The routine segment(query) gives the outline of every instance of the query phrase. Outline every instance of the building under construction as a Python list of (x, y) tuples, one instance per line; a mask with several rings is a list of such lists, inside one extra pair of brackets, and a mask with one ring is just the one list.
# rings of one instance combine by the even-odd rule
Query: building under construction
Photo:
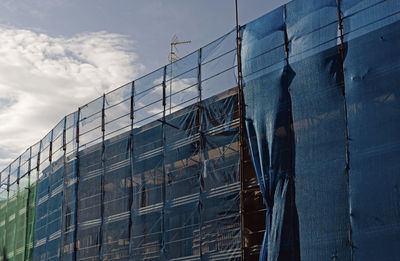
[(289, 3), (245, 25), (238, 27), (213, 42), (182, 58), (123, 86), (79, 108), (76, 112), (66, 116), (39, 142), (31, 147), (0, 173), (0, 260), (316, 260), (398, 260), (400, 253), (400, 2), (396, 0), (294, 0)]

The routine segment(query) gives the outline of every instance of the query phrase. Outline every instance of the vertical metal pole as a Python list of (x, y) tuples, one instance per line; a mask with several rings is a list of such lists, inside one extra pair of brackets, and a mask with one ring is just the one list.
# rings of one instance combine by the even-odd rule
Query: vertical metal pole
[(73, 260), (77, 260), (77, 253), (78, 249), (77, 240), (78, 220), (78, 210), (79, 206), (78, 195), (78, 191), (80, 175), (79, 162), (79, 125), (81, 110), (79, 107), (76, 116), (77, 117), (73, 119), (77, 122), (75, 122), (76, 133), (74, 134), (76, 135), (75, 140), (76, 144), (75, 159), (76, 182), (75, 189), (75, 200), (74, 227), (74, 241), (73, 243), (74, 247), (73, 256)]
[[(40, 160), (42, 145), (42, 140), (40, 140), (39, 145), (39, 146), (37, 154), (36, 165), (35, 171), (36, 169), (36, 174), (35, 172), (36, 177), (35, 181), (37, 185), (39, 179), (40, 165)], [(33, 236), (32, 247), (32, 253), (33, 255), (34, 247), (34, 238)], [(34, 235), (35, 233), (35, 227), (32, 232)], [(32, 176), (32, 173), (31, 174)]]
[(42, 144), (42, 140), (41, 139), (39, 146), (38, 154), (37, 158), (36, 173), (36, 182), (38, 182), (39, 178), (40, 167), (41, 155)]
[(16, 248), (17, 238), (17, 229), (18, 231), (17, 222), (20, 210), (19, 212), (18, 208), (19, 206), (20, 190), (20, 169), (21, 161), (21, 157), (20, 155), (18, 159), (17, 176), (16, 182), (17, 184), (17, 188), (16, 195), (13, 196), (16, 196), (16, 202), (14, 223), (15, 223), (14, 236), (14, 247), (13, 252), (14, 258), (16, 255), (16, 251), (15, 253)]
[(237, 59), (237, 63), (238, 85), (238, 98), (239, 120), (239, 151), (240, 155), (239, 168), (240, 196), (240, 218), (241, 240), (241, 252), (242, 260), (245, 260), (245, 255), (244, 251), (245, 249), (244, 230), (244, 205), (243, 207), (244, 199), (244, 144), (245, 140), (244, 123), (244, 109), (243, 102), (244, 104), (243, 96), (242, 73), (241, 50), (241, 36), (238, 13), (238, 0), (235, 0), (235, 6), (236, 28), (236, 37)]
[(134, 160), (133, 149), (133, 137), (134, 115), (134, 87), (135, 82), (133, 81), (131, 84), (131, 88), (130, 107), (130, 126), (129, 147), (129, 155), (130, 163), (131, 185), (131, 192), (130, 213), (129, 230), (128, 235), (129, 233), (129, 260), (133, 260), (132, 232), (133, 226), (133, 206), (134, 192), (133, 188), (134, 180), (134, 171), (133, 164)]
[(18, 159), (18, 164), (17, 175), (17, 179), (18, 191), (19, 193), (20, 178), (21, 172), (20, 174), (21, 159), (21, 154)]
[(289, 41), (287, 31), (287, 26), (286, 22), (287, 18), (287, 11), (286, 4), (284, 4), (283, 7), (284, 25), (284, 49), (286, 57), (285, 56), (286, 66), (289, 66)]
[[(204, 142), (202, 123), (202, 97), (201, 74), (202, 52), (202, 47), (198, 51), (198, 89), (199, 101), (197, 107), (197, 132), (199, 135), (199, 143), (198, 141), (199, 149), (199, 155), (200, 167), (202, 171), (204, 168), (203, 148)], [(199, 214), (199, 250), (200, 260), (202, 260), (202, 201), (203, 183), (204, 185), (203, 178), (203, 173), (201, 170), (199, 173), (199, 204), (198, 208)]]
[(51, 138), (49, 146), (49, 160), (50, 164), (52, 163), (52, 159), (53, 143), (53, 135), (54, 129), (52, 129), (51, 132)]
[[(172, 106), (172, 79), (173, 75), (172, 70), (173, 58), (172, 60), (173, 47), (173, 43), (171, 43), (171, 48), (170, 53), (171, 57), (170, 58), (170, 77), (169, 81), (170, 81), (169, 87), (170, 85), (169, 96), (169, 104), (170, 102), (169, 114), (171, 114)], [(166, 80), (165, 78), (164, 80)]]
[(51, 198), (52, 194), (52, 190), (51, 177), (53, 175), (54, 171), (53, 172), (52, 155), (53, 147), (54, 129), (52, 129), (51, 132), (50, 136), (49, 153), (48, 157), (49, 163), (49, 170), (48, 181), (49, 179), (48, 186), (48, 197), (47, 201), (48, 201), (47, 207), (46, 226), (46, 234), (47, 238), (46, 249), (46, 254), (48, 257), (48, 247), (50, 235), (48, 235), (49, 223), (49, 211)]
[[(37, 154), (36, 171), (36, 184), (37, 184), (39, 180), (40, 164), (41, 153), (42, 145), (42, 140), (40, 140), (39, 145), (38, 154)], [(32, 253), (34, 253), (34, 248), (35, 244), (34, 240), (34, 236), (33, 235), (33, 240), (32, 245), (33, 243), (33, 249)], [(35, 228), (33, 231), (33, 234), (35, 234)], [(36, 192), (36, 196), (37, 198), (37, 194)], [(33, 259), (33, 256), (32, 257)]]
[(103, 260), (103, 256), (104, 250), (103, 243), (104, 245), (103, 239), (104, 227), (103, 229), (104, 223), (104, 205), (105, 193), (104, 189), (105, 183), (105, 174), (106, 170), (105, 155), (105, 106), (106, 98), (104, 93), (103, 95), (102, 107), (101, 114), (101, 121), (102, 143), (101, 164), (102, 170), (101, 175), (100, 196), (101, 198), (100, 203), (101, 201), (100, 206), (101, 210), (100, 211), (101, 215), (100, 219), (101, 219), (99, 235), (99, 260)]
[(48, 180), (48, 187), (47, 196), (48, 194), (47, 201), (47, 206), (46, 225), (46, 242), (45, 246), (46, 258), (48, 258), (48, 249), (49, 239), (50, 235), (48, 235), (48, 231), (49, 215), (48, 216), (49, 210), (50, 200), (52, 192), (50, 180), (51, 180), (51, 175), (53, 174), (52, 157), (51, 158), (52, 150), (53, 132), (54, 128), (53, 130), (52, 128), (50, 136), (49, 151), (48, 159), (49, 161), (49, 167), (48, 165), (49, 173), (47, 178)]
[(28, 171), (26, 175), (28, 175), (28, 191), (26, 209), (25, 217), (26, 221), (25, 233), (24, 248), (24, 260), (28, 260), (28, 258), (27, 254), (29, 251), (29, 247), (31, 247), (27, 244), (28, 240), (29, 216), (30, 210), (29, 212), (30, 208), (31, 184), (30, 176), (31, 172), (31, 163), (32, 151), (32, 147), (30, 147), (29, 150), (28, 170)]
[(162, 170), (163, 174), (162, 187), (162, 203), (163, 201), (162, 210), (162, 214), (161, 212), (162, 218), (161, 228), (162, 232), (162, 241), (161, 260), (165, 260), (165, 211), (166, 189), (166, 185), (165, 181), (166, 177), (165, 156), (166, 150), (165, 152), (166, 135), (165, 137), (166, 104), (166, 66), (164, 66), (163, 79), (163, 96), (162, 100), (163, 110), (162, 131)]
[(63, 126), (62, 140), (63, 158), (63, 171), (62, 184), (63, 188), (62, 193), (61, 216), (61, 230), (60, 251), (60, 261), (64, 260), (63, 259), (64, 243), (65, 245), (64, 236), (64, 229), (66, 225), (65, 219), (66, 217), (66, 207), (65, 209), (66, 200), (65, 200), (67, 188), (66, 182), (67, 178), (66, 177), (67, 173), (66, 166), (66, 121), (67, 117), (64, 117)]
[(342, 14), (340, 6), (341, 6), (341, 1), (339, 0), (337, 0), (337, 6), (338, 24), (339, 34), (340, 39), (340, 43), (338, 46), (338, 50), (339, 54), (340, 64), (342, 76), (342, 88), (343, 96), (345, 96), (344, 73), (344, 69), (343, 67), (344, 59), (344, 47), (343, 40), (344, 42), (343, 27), (343, 23)]
[[(10, 183), (11, 167), (11, 163), (8, 167), (7, 185), (7, 200), (6, 213), (5, 227), (6, 229), (5, 238), (7, 241), (7, 234), (9, 219), (9, 211), (8, 207), (10, 198)], [(6, 250), (5, 255), (7, 259), (8, 257), (8, 252), (6, 251), (10, 251), (8, 249), (4, 248), (5, 252)]]
[(20, 187), (20, 180), (21, 172), (20, 174), (21, 160), (21, 154), (18, 159), (18, 163), (17, 176), (17, 192), (19, 195)]
[(354, 258), (354, 246), (353, 241), (352, 220), (350, 210), (351, 206), (350, 197), (349, 195), (350, 191), (350, 138), (348, 122), (348, 109), (346, 95), (346, 90), (344, 72), (344, 42), (343, 25), (343, 21), (341, 7), (341, 0), (337, 0), (338, 27), (340, 35), (340, 43), (338, 47), (339, 61), (341, 71), (342, 91), (344, 102), (344, 111), (346, 130), (345, 129), (346, 147), (346, 167), (345, 167), (347, 187), (348, 198), (349, 216), (349, 229), (348, 238), (351, 254), (351, 260), (355, 259)]
[(11, 164), (9, 164), (8, 167), (7, 183), (7, 200), (9, 200), (10, 183), (11, 169)]

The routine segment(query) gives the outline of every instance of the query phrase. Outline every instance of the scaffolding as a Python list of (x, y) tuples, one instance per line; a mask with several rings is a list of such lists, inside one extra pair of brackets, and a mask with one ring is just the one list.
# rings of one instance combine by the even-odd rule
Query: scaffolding
[(289, 260), (325, 260), (329, 259), (360, 260), (397, 257), (399, 222), (397, 193), (400, 182), (398, 174), (399, 138), (398, 112), (399, 102), (400, 6), (397, 0), (311, 0), (295, 0), (245, 25), (236, 28), (213, 42), (178, 60), (97, 98), (61, 120), (41, 141), (31, 147), (0, 173), (0, 260), (258, 260), (285, 258)]

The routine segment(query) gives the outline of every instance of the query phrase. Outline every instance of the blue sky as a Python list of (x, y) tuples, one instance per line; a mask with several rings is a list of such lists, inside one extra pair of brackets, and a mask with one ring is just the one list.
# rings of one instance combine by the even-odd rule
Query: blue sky
[[(181, 40), (192, 40), (191, 44), (178, 47), (178, 55), (183, 56), (205, 45), (234, 28), (235, 23), (234, 0), (71, 0), (1, 0), (0, 5), (0, 171), (28, 147), (38, 141), (66, 115), (97, 96), (167, 64), (171, 38), (175, 33)], [(239, 0), (239, 23), (244, 24), (287, 2), (286, 0)]]

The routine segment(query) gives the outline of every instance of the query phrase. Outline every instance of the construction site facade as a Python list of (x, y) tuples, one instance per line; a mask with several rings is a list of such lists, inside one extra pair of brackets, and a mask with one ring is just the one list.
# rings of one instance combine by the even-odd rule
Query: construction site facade
[(211, 43), (176, 61), (99, 97), (63, 118), (42, 140), (31, 147), (0, 173), (0, 260), (317, 260), (398, 260), (400, 253), (400, 2), (396, 0), (295, 0), (245, 25), (239, 26)]

